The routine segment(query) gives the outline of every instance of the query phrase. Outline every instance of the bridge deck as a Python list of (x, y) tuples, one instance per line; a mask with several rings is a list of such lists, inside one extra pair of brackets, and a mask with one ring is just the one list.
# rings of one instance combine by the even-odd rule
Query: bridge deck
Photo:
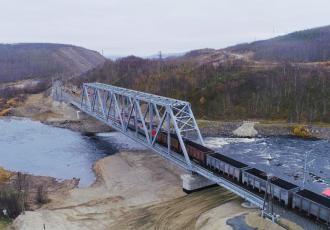
[[(151, 149), (166, 159), (187, 170), (196, 172), (198, 174), (210, 180), (231, 191), (242, 198), (256, 205), (257, 207), (262, 208), (263, 206), (263, 199), (260, 195), (237, 183), (236, 183), (223, 175), (217, 174), (194, 162), (191, 162), (191, 166), (187, 165), (183, 156), (176, 153), (171, 150), (170, 155), (167, 148), (156, 143), (152, 146), (149, 145), (147, 141), (145, 136), (141, 135), (137, 135), (137, 133), (128, 129), (123, 133), (122, 127), (119, 123), (114, 121), (110, 119), (105, 119), (101, 112), (97, 112), (93, 111), (88, 105), (82, 105), (78, 98), (73, 97), (67, 93), (62, 92), (62, 98), (67, 102), (73, 105), (83, 111), (87, 114), (108, 125), (114, 129), (122, 133), (126, 136), (143, 145)], [(103, 88), (106, 86), (101, 85), (97, 85)], [(96, 84), (90, 84), (90, 86), (94, 86)], [(176, 100), (171, 102), (176, 104)], [(117, 90), (119, 88), (113, 87)], [(144, 96), (149, 94), (144, 94)]]
[[(82, 96), (80, 99), (70, 93), (64, 92), (62, 86), (53, 86), (52, 94), (55, 100), (61, 100), (71, 104), (87, 114), (110, 126), (128, 137), (152, 150), (164, 158), (189, 171), (192, 171), (228, 189), (237, 195), (259, 207), (260, 209), (264, 208), (264, 199), (262, 195), (251, 188), (243, 184), (238, 182), (227, 175), (212, 171), (203, 164), (199, 164), (190, 160), (183, 140), (189, 139), (189, 133), (193, 133), (195, 138), (199, 141), (194, 144), (203, 146), (203, 140), (188, 102), (168, 98), (98, 83), (88, 83), (83, 86)], [(323, 228), (323, 224), (320, 225), (311, 220), (305, 218), (295, 211), (286, 208), (275, 202), (274, 205), (274, 212), (281, 215), (310, 229)], [(171, 146), (171, 139), (173, 132), (178, 139), (181, 150), (180, 154), (174, 152)], [(161, 131), (167, 134), (167, 146), (160, 144), (156, 141), (157, 134)], [(156, 133), (153, 132), (156, 126)]]

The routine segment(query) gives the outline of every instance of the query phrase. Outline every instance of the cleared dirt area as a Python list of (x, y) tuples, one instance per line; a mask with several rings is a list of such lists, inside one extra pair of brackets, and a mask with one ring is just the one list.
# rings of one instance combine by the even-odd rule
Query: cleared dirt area
[(63, 196), (61, 193), (51, 197), (52, 202), (36, 212), (27, 212), (16, 219), (13, 226), (16, 229), (39, 229), (45, 224), (47, 229), (106, 229), (124, 213), (139, 206), (140, 207), (166, 201), (186, 195), (182, 192), (180, 176), (183, 171), (170, 164), (157, 156), (149, 152), (125, 152), (102, 159), (95, 164), (95, 170), (99, 178), (92, 187), (72, 190), (69, 195)]
[[(180, 175), (186, 172), (150, 152), (122, 152), (97, 161), (94, 168), (97, 174), (97, 180), (90, 188), (79, 188), (71, 190), (68, 194), (56, 193), (50, 197), (52, 201), (38, 210), (27, 212), (16, 219), (12, 225), (12, 229), (44, 229), (62, 229), (156, 229), (231, 229), (226, 222), (229, 218), (257, 211), (241, 207), (241, 200), (235, 195), (220, 187), (211, 188), (187, 195), (182, 191)], [(256, 216), (256, 226), (267, 226), (263, 222), (270, 222)]]
[[(66, 193), (58, 193), (50, 194), (51, 202), (34, 211), (29, 211), (17, 218), (12, 224), (11, 229), (44, 229), (59, 230), (68, 229), (72, 230), (99, 229), (194, 229), (232, 229), (226, 221), (239, 215), (247, 215), (257, 210), (243, 208), (241, 204), (242, 200), (233, 194), (222, 188), (216, 187), (187, 195), (182, 190), (182, 182), (180, 176), (186, 172), (155, 154), (148, 151), (131, 151), (118, 153), (95, 162), (94, 168), (97, 178), (96, 182), (89, 188), (75, 188)], [(42, 94), (30, 96), (24, 105), (19, 106), (16, 110), (16, 115), (29, 117), (49, 124), (82, 132), (97, 132), (102, 129), (102, 124), (97, 124), (95, 120), (88, 118), (76, 120), (76, 110), (64, 104), (55, 102)], [(252, 220), (253, 226), (262, 229), (269, 222), (256, 215), (247, 220)], [(98, 128), (91, 131), (94, 126)]]

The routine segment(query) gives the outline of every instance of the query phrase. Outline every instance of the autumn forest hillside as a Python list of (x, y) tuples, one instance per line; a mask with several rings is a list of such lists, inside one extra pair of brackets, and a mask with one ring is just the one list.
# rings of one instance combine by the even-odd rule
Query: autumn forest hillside
[(73, 83), (79, 86), (84, 81), (96, 81), (186, 100), (192, 103), (193, 109), (199, 118), (232, 120), (241, 119), (272, 119), (293, 122), (330, 122), (330, 61), (330, 27), (321, 27), (315, 29), (296, 32), (288, 35), (249, 44), (243, 44), (219, 50), (207, 49), (191, 51), (180, 57), (161, 59), (144, 59), (132, 56), (113, 61), (109, 60), (101, 67), (90, 71), (78, 78), (74, 79)]

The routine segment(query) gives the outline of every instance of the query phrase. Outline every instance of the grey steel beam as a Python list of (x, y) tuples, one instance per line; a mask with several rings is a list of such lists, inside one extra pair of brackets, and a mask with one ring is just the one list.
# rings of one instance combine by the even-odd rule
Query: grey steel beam
[[(61, 99), (75, 106), (89, 115), (110, 126), (121, 133), (139, 143), (156, 152), (164, 158), (187, 170), (192, 171), (226, 188), (239, 196), (261, 208), (263, 204), (263, 199), (257, 195), (230, 181), (210, 171), (191, 161), (187, 152), (184, 139), (189, 137), (185, 135), (187, 130), (196, 134), (200, 143), (204, 145), (204, 142), (189, 103), (187, 102), (136, 91), (98, 83), (88, 83), (83, 85), (82, 95), (80, 101), (61, 89), (60, 94)], [(170, 145), (171, 140), (170, 136), (172, 132), (177, 135), (181, 148), (183, 152), (183, 156), (179, 155), (171, 150)], [(168, 146), (162, 146), (156, 143), (156, 139), (161, 131), (167, 133)], [(138, 132), (139, 121), (141, 123), (143, 132), (145, 137), (141, 136)], [(156, 134), (152, 137), (153, 122), (157, 124)], [(135, 131), (128, 129), (131, 120), (133, 120)], [(144, 112), (141, 103), (148, 105)], [(108, 105), (105, 99), (105, 94), (110, 102)], [(53, 94), (60, 91), (56, 90), (52, 90)], [(109, 119), (110, 114), (114, 114), (113, 118)], [(149, 120), (149, 128), (145, 125)], [(149, 113), (149, 118), (146, 120), (148, 116), (143, 115)], [(54, 94), (52, 98), (57, 98)], [(96, 108), (94, 108), (97, 102)]]

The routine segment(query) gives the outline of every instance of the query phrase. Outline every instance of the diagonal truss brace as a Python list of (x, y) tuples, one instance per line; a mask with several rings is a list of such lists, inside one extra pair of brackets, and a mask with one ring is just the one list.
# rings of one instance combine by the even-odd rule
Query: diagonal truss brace
[(179, 142), (180, 148), (184, 157), (185, 164), (190, 168), (192, 164), (186, 149), (185, 139), (194, 139), (204, 145), (203, 139), (191, 109), (191, 105), (187, 102), (159, 96), (99, 83), (85, 83), (83, 86), (80, 107), (99, 119), (103, 120), (107, 123), (111, 123), (114, 128), (133, 138), (138, 138), (143, 144), (154, 148), (157, 142), (157, 138), (161, 132), (167, 134), (167, 154), (174, 154), (171, 149), (171, 135), (175, 134)]

